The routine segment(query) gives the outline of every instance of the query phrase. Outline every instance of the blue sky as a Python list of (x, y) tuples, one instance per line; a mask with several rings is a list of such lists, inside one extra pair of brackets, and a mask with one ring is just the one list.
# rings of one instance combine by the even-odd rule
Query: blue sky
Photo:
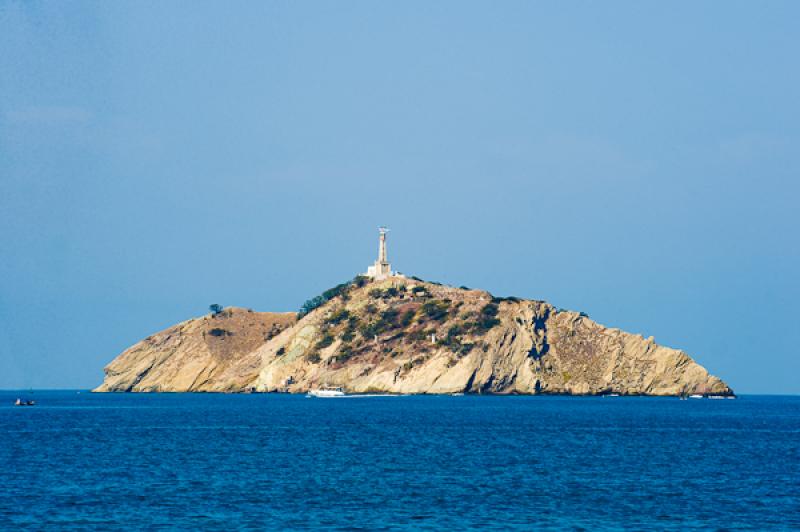
[(800, 299), (797, 198), (800, 191), (800, 32), (800, 2), (699, 2), (17, 2), (0, 2), (0, 388), (91, 388), (102, 381), (102, 367), (130, 344), (171, 324), (201, 314), (214, 302), (263, 310), (295, 310), (306, 299), (362, 271), (375, 258), (377, 225), (390, 225), (389, 255), (398, 270), (424, 278), (548, 301), (687, 352), (740, 393), (800, 393), (796, 306)]

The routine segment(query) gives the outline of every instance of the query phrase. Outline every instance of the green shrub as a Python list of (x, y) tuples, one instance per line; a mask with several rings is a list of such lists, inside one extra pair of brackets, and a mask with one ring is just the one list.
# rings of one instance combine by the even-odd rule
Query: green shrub
[(499, 319), (496, 317), (498, 313), (498, 306), (494, 303), (487, 303), (481, 310), (479, 314), (474, 321), (467, 324), (467, 329), (472, 333), (478, 335), (483, 335), (497, 325), (501, 323)]
[(385, 298), (389, 298), (396, 297), (398, 294), (398, 290), (394, 287), (389, 287), (384, 291), (383, 296)]
[(354, 354), (353, 350), (351, 346), (342, 346), (336, 355), (337, 362), (343, 362), (351, 358)]
[(364, 338), (369, 339), (381, 334), (391, 328), (391, 323), (381, 318), (377, 320), (364, 324), (359, 327), (359, 332)]
[(233, 333), (224, 329), (218, 328), (214, 328), (209, 331), (210, 336), (211, 335), (217, 337), (229, 336), (233, 334)]
[(432, 300), (424, 303), (421, 308), (422, 313), (428, 318), (434, 321), (439, 321), (445, 319), (448, 313), (448, 304), (442, 301)]
[(312, 352), (306, 355), (307, 360), (310, 362), (315, 364), (320, 362), (321, 358), (319, 353), (315, 351), (312, 351)]
[(387, 309), (381, 313), (381, 319), (390, 323), (394, 323), (398, 316), (399, 312), (395, 309)]
[(304, 302), (301, 308), (297, 314), (298, 320), (309, 313), (325, 303), (326, 302), (321, 296), (317, 296)]
[(473, 343), (462, 343), (459, 349), (459, 353), (462, 357), (463, 356), (467, 355), (475, 346), (475, 344)]
[(350, 284), (349, 282), (347, 283), (343, 283), (338, 285), (323, 292), (322, 297), (327, 301), (345, 292), (349, 288)]
[(463, 334), (465, 332), (463, 326), (459, 324), (455, 324), (448, 329), (447, 334), (448, 337), (458, 336)]
[(352, 281), (340, 284), (323, 292), (322, 294), (306, 301), (301, 307), (297, 314), (298, 319), (300, 319), (312, 311), (339, 295), (345, 295), (347, 290), (350, 288)]
[(492, 297), (492, 303), (496, 303), (495, 304), (503, 302), (520, 302), (521, 300), (520, 298), (512, 296), (507, 296), (509, 297)]
[(331, 315), (326, 321), (329, 324), (333, 325), (337, 325), (343, 321), (350, 318), (350, 312), (346, 309), (342, 308)]
[(325, 334), (323, 338), (318, 341), (315, 346), (315, 349), (323, 349), (331, 345), (334, 341), (334, 337), (329, 334)]
[(408, 334), (407, 336), (410, 340), (415, 341), (422, 341), (429, 337), (430, 333), (423, 329), (416, 329)]
[(359, 321), (356, 315), (350, 315), (347, 320), (347, 324), (344, 331), (342, 335), (342, 339), (346, 342), (351, 341), (355, 336), (354, 334), (357, 329), (359, 325)]
[(408, 327), (412, 323), (415, 313), (413, 310), (408, 310), (401, 315), (399, 322), (402, 327)]
[(276, 354), (277, 356), (281, 356), (285, 354), (286, 351), (284, 346), (283, 348), (283, 346), (277, 350)]
[(378, 288), (374, 288), (370, 290), (369, 290), (368, 294), (370, 298), (375, 299), (380, 299), (383, 295), (383, 290), (382, 290)]
[(495, 317), (498, 313), (499, 308), (497, 304), (493, 303), (487, 303), (481, 310), (481, 314), (486, 317)]

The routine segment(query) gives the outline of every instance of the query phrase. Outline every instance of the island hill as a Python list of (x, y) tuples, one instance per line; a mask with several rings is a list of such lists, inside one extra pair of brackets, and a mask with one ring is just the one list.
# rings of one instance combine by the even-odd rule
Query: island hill
[(393, 273), (385, 257), (385, 231), (381, 231), (379, 258), (366, 275), (337, 286), (306, 302), (299, 313), (271, 313), (231, 307), (189, 320), (148, 337), (123, 352), (105, 368), (105, 381), (94, 391), (177, 392), (280, 392), (303, 393), (321, 386), (340, 386), (350, 393), (475, 393), (508, 394), (734, 395), (732, 389), (681, 351), (657, 345), (653, 340), (597, 324), (582, 313), (558, 309), (543, 301), (494, 297), (486, 291), (451, 287)]

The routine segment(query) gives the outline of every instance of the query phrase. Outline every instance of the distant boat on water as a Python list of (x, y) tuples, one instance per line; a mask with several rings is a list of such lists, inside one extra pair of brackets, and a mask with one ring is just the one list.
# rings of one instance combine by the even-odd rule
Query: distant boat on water
[(33, 400), (24, 400), (20, 398), (17, 398), (14, 404), (16, 406), (35, 406), (36, 402)]
[(340, 387), (324, 387), (317, 389), (309, 391), (307, 397), (316, 397), (323, 398), (340, 397), (345, 396), (344, 390)]

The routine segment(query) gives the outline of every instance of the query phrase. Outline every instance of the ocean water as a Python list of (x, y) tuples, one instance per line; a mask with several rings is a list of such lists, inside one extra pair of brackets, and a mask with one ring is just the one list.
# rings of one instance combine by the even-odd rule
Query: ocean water
[(40, 403), (32, 408), (11, 407), (19, 392), (0, 392), (0, 529), (362, 529), (367, 530), (432, 529), (787, 529), (800, 528), (800, 397), (745, 396), (735, 400), (680, 400), (668, 398), (428, 396), (316, 399), (286, 395), (156, 394), (101, 394), (35, 391), (31, 396)]

